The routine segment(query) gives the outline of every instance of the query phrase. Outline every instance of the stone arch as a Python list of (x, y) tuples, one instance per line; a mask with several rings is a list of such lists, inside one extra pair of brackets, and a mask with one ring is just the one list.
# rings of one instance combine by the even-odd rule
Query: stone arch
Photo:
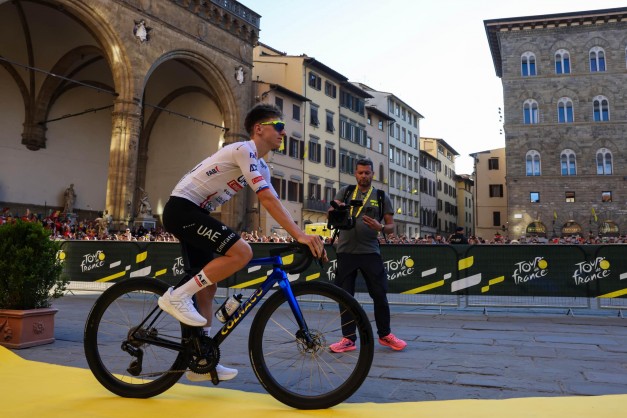
[(225, 139), (229, 142), (235, 142), (242, 139), (248, 139), (246, 135), (240, 132), (241, 127), (243, 127), (243, 115), (240, 115), (240, 111), (233, 93), (232, 86), (227, 80), (220, 68), (207, 58), (192, 51), (186, 50), (177, 50), (166, 53), (157, 60), (154, 63), (146, 74), (144, 80), (143, 89), (145, 87), (151, 75), (160, 65), (169, 60), (176, 60), (188, 66), (199, 75), (200, 78), (204, 80), (209, 92), (217, 99), (216, 101), (225, 119), (224, 122), (226, 128)]
[(157, 121), (164, 111), (159, 108), (167, 108), (170, 103), (182, 96), (192, 93), (198, 93), (210, 99), (216, 103), (220, 103), (212, 92), (207, 89), (201, 88), (197, 86), (186, 86), (172, 91), (157, 104), (158, 108), (154, 109), (150, 116), (145, 122), (139, 139), (138, 156), (137, 183), (137, 187), (146, 188), (146, 164), (148, 157), (148, 153), (150, 138)]
[[(103, 59), (100, 49), (90, 45), (86, 45), (72, 49), (59, 59), (50, 70), (51, 74), (47, 75), (34, 101), (29, 101), (26, 110), (22, 142), (29, 150), (37, 150), (45, 147), (46, 141), (45, 133), (47, 129), (46, 123), (49, 113), (55, 102), (66, 92), (79, 86), (65, 79), (74, 79), (76, 74), (96, 61)], [(75, 80), (82, 83), (99, 89), (103, 91), (109, 91), (115, 96), (113, 88), (97, 81), (89, 80)], [(85, 56), (92, 57), (83, 62)], [(83, 61), (80, 65), (75, 65), (79, 61)]]

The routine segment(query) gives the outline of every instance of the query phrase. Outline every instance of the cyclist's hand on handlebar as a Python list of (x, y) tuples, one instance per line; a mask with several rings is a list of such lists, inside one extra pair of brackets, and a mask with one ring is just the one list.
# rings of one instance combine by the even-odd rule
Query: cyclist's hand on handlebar
[(304, 235), (297, 239), (299, 243), (307, 245), (315, 258), (319, 259), (326, 258), (326, 253), (324, 249), (324, 244), (320, 237), (316, 235)]

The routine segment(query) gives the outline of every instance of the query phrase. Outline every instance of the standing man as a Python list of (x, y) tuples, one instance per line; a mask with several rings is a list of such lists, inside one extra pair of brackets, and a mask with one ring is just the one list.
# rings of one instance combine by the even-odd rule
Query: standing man
[(456, 228), (456, 232), (449, 237), (449, 243), (452, 244), (468, 244), (468, 240), (464, 234), (464, 228), (460, 226)]
[[(375, 320), (380, 344), (396, 350), (403, 350), (407, 344), (390, 332), (390, 312), (387, 296), (387, 276), (380, 253), (378, 234), (393, 233), (394, 227), (392, 203), (386, 193), (381, 200), (378, 191), (371, 185), (374, 173), (372, 160), (359, 158), (356, 163), (355, 175), (358, 186), (347, 186), (340, 189), (335, 197), (335, 201), (341, 206), (352, 200), (363, 200), (363, 206), (350, 208), (349, 215), (355, 217), (355, 227), (340, 232), (337, 244), (337, 266), (335, 284), (354, 296), (357, 273), (359, 269), (365, 280), (369, 293), (373, 300)], [(338, 342), (330, 345), (330, 350), (337, 353), (355, 350), (355, 326), (349, 318), (343, 319), (343, 338)]]
[[(224, 203), (245, 187), (252, 187), (260, 202), (273, 218), (293, 237), (300, 243), (307, 245), (316, 258), (326, 259), (322, 240), (318, 236), (307, 235), (301, 230), (281, 203), (271, 184), (270, 171), (263, 158), (267, 153), (280, 147), (285, 133), (285, 123), (281, 120), (282, 112), (276, 107), (261, 103), (250, 110), (245, 119), (245, 127), (250, 136), (250, 140), (227, 145), (199, 163), (178, 182), (164, 208), (163, 215), (163, 226), (180, 241), (186, 270), (195, 275), (177, 289), (169, 288), (158, 300), (159, 307), (181, 322), (191, 326), (204, 327), (205, 334), (209, 335), (213, 315), (212, 304), (217, 288), (216, 284), (242, 269), (253, 256), (251, 246), (231, 229), (212, 216), (211, 212)], [(219, 380), (230, 380), (238, 374), (237, 370), (217, 365), (216, 370)], [(192, 381), (211, 380), (210, 374), (202, 375), (188, 371), (185, 376)], [(195, 294), (198, 311), (191, 300)], [(213, 253), (223, 255), (214, 259)]]

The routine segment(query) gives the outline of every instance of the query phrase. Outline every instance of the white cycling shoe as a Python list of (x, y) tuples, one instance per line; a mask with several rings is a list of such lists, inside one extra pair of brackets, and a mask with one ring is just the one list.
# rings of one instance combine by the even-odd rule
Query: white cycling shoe
[(187, 295), (180, 297), (172, 296), (173, 287), (170, 287), (158, 300), (158, 304), (161, 309), (175, 318), (180, 322), (190, 326), (199, 327), (206, 325), (207, 321), (203, 316), (199, 314), (193, 304), (192, 297)]
[[(230, 380), (236, 377), (238, 373), (237, 369), (228, 368), (218, 364), (216, 367), (216, 373), (217, 371), (219, 381), (225, 381)], [(193, 382), (210, 381), (211, 379), (210, 374), (199, 374), (189, 370), (185, 374), (187, 379)]]

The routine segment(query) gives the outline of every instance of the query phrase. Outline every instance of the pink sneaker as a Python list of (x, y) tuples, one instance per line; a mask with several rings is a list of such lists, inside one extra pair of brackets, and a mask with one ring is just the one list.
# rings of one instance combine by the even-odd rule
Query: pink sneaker
[(387, 346), (393, 349), (398, 351), (402, 350), (407, 346), (406, 342), (398, 338), (394, 335), (391, 333), (386, 336), (382, 338), (379, 338), (379, 343), (384, 346)]
[(339, 353), (356, 350), (356, 347), (355, 342), (347, 338), (343, 338), (338, 342), (330, 345), (329, 347), (330, 351), (334, 352), (335, 353)]

